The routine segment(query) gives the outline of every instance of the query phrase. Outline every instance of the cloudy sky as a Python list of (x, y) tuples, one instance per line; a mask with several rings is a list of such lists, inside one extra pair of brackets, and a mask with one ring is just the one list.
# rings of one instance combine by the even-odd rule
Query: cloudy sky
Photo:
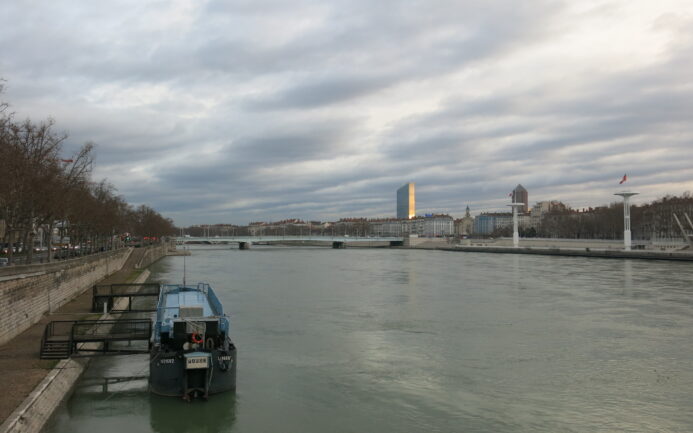
[(19, 117), (55, 118), (59, 129), (69, 133), (68, 153), (88, 140), (97, 143), (96, 178), (107, 178), (131, 204), (147, 203), (180, 224), (275, 220), (291, 217), (327, 220), (347, 216), (395, 216), (395, 190), (407, 181), (417, 183), (417, 212), (447, 212), (460, 217), (468, 204), (474, 213), (504, 208), (513, 187), (520, 182), (529, 190), (530, 201), (561, 199), (576, 208), (610, 203), (625, 172), (640, 202), (693, 190), (693, 3), (689, 0), (518, 1), (262, 0), (218, 1), (213, 0), (54, 2), (16, 0), (4, 2), (0, 16), (0, 76), (6, 80), (5, 99)]

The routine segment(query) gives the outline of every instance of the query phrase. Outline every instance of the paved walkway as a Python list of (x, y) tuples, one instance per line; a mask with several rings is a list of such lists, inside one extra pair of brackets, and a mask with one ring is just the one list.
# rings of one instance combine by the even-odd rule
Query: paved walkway
[[(50, 315), (46, 315), (37, 323), (4, 345), (0, 346), (0, 370), (3, 374), (3, 391), (0, 395), (0, 424), (12, 413), (58, 362), (54, 360), (43, 360), (39, 359), (40, 344), (46, 324), (51, 321), (56, 320), (97, 319), (102, 313), (91, 313), (92, 299), (91, 289), (85, 292)], [(135, 264), (139, 262), (147, 248), (135, 248), (122, 269), (99, 282), (99, 284), (109, 284), (130, 282), (136, 278), (141, 271), (135, 269)]]

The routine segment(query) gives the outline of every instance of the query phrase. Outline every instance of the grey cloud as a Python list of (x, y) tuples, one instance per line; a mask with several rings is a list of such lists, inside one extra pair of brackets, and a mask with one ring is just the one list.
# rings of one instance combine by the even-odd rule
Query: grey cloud
[[(687, 34), (691, 22), (658, 19), (662, 31), (671, 32), (671, 45), (648, 67), (614, 69), (612, 73), (564, 70), (568, 83), (574, 75), (585, 82), (576, 93), (562, 82), (547, 82), (541, 77), (508, 77), (511, 81), (536, 78), (532, 86), (509, 87), (506, 83), (476, 82), (476, 78), (524, 58), (525, 53), (573, 30), (564, 27), (566, 17), (579, 21), (565, 2), (538, 1), (515, 6), (505, 1), (403, 2), (334, 1), (242, 2), (208, 1), (176, 15), (174, 2), (166, 9), (136, 2), (111, 4), (91, 3), (75, 7), (19, 1), (9, 3), (0, 21), (0, 75), (9, 80), (6, 98), (22, 114), (41, 119), (50, 113), (70, 135), (69, 150), (89, 140), (97, 142), (97, 173), (118, 179), (117, 187), (132, 203), (147, 203), (172, 216), (181, 224), (292, 217), (386, 216), (394, 214), (394, 190), (406, 181), (416, 181), (420, 210), (461, 213), (467, 204), (478, 210), (500, 207), (509, 189), (519, 182), (547, 198), (584, 197), (585, 185), (608, 184), (625, 170), (659, 185), (667, 172), (667, 181), (690, 185), (693, 96), (689, 78), (693, 63), (693, 42)], [(300, 163), (326, 164), (348, 160), (338, 170), (300, 172)], [(459, 75), (460, 88), (441, 89), (436, 83)], [(437, 102), (415, 88), (434, 88), (446, 96)], [(159, 86), (165, 94), (150, 99), (138, 93)], [(146, 166), (146, 178), (129, 172), (134, 165)], [(378, 97), (392, 94), (393, 106)], [(384, 110), (389, 117), (386, 123), (377, 117)], [(594, 196), (597, 205), (611, 198)], [(401, 115), (394, 111), (409, 102)], [(108, 98), (131, 98), (117, 103)]]
[(291, 88), (276, 96), (248, 102), (248, 108), (255, 109), (310, 108), (347, 101), (385, 88), (392, 82), (390, 77), (334, 77), (316, 82), (301, 85)]

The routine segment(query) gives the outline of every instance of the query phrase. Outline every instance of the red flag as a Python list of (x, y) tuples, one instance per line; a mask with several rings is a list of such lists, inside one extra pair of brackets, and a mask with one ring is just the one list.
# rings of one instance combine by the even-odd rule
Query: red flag
[(512, 191), (511, 193), (508, 194), (509, 197), (512, 197), (513, 195)]
[(61, 159), (62, 162), (67, 163), (71, 163), (75, 161), (72, 159)]
[(623, 177), (619, 183), (620, 184), (622, 184), (627, 181), (627, 175), (625, 174), (624, 173)]

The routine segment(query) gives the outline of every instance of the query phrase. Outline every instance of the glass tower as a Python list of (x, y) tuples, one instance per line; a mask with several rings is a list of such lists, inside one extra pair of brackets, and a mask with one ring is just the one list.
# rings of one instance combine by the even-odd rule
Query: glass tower
[(397, 219), (409, 219), (415, 216), (415, 183), (407, 183), (397, 190)]

